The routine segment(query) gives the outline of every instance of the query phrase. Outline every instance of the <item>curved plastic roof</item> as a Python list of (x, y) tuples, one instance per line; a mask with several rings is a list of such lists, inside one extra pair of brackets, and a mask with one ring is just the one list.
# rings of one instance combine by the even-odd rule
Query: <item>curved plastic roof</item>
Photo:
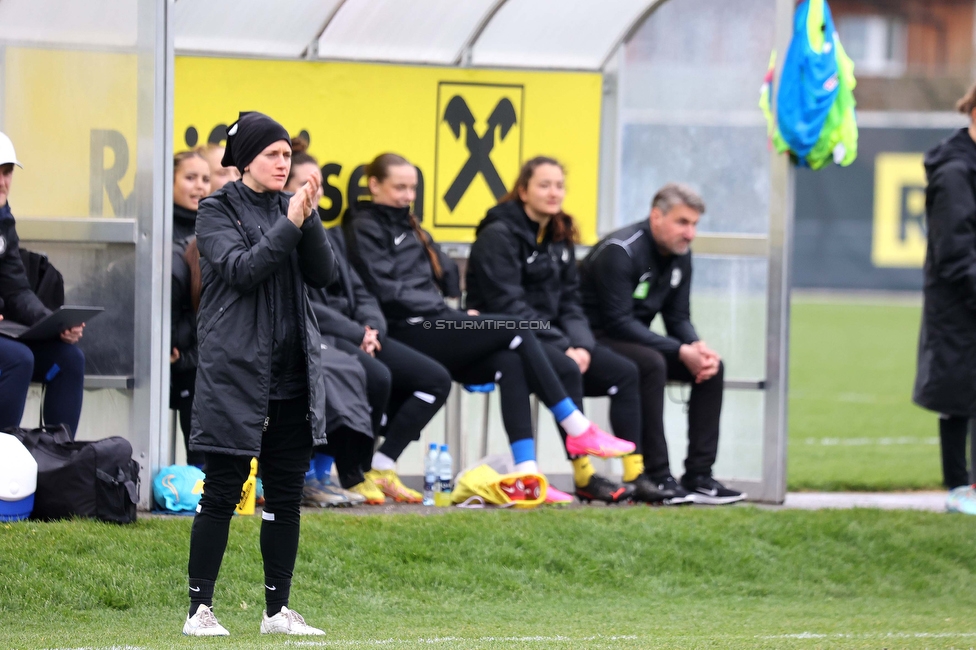
[(660, 0), (428, 0), (290, 0), (286, 3), (271, 3), (261, 0), (175, 0), (175, 45), (177, 53), (295, 57), (325, 60), (374, 61), (421, 64), (540, 69), (601, 70), (615, 49)]
[[(537, 69), (601, 70), (617, 46), (630, 35), (659, 0), (290, 0), (281, 3), (262, 0), (174, 0), (172, 22), (177, 54), (387, 62)], [(0, 39), (16, 42), (32, 42), (126, 48), (136, 45), (139, 0), (0, 0)]]

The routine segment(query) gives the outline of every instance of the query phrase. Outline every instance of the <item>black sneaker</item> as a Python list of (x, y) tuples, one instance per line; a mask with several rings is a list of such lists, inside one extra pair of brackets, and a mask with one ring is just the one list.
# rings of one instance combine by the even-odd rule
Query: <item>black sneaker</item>
[(575, 495), (583, 502), (600, 501), (610, 504), (626, 501), (631, 498), (633, 487), (628, 484), (619, 484), (599, 475), (593, 474), (585, 486), (575, 488)]
[(681, 487), (673, 477), (669, 475), (667, 477), (655, 480), (645, 474), (641, 474), (633, 482), (625, 482), (624, 485), (629, 485), (635, 488), (630, 498), (634, 501), (638, 501), (656, 505), (679, 505), (692, 503), (693, 499), (689, 493)]
[(707, 475), (690, 476), (686, 474), (681, 481), (682, 485), (691, 495), (696, 503), (710, 505), (723, 505), (745, 500), (746, 494), (726, 487), (712, 477)]

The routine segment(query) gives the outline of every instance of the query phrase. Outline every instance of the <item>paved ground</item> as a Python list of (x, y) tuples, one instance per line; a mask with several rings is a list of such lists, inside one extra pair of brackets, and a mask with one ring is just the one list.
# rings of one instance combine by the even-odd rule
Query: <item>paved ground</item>
[(830, 509), (871, 508), (905, 510), (945, 511), (946, 492), (896, 492), (874, 493), (838, 492), (824, 493), (804, 492), (788, 493), (785, 502), (781, 508), (810, 509)]
[[(875, 493), (853, 492), (802, 492), (788, 493), (784, 504), (780, 505), (760, 504), (760, 507), (771, 509), (799, 509), (808, 510), (831, 509), (872, 508), (892, 510), (916, 510), (938, 512), (945, 512), (946, 492), (936, 492), (895, 492)], [(380, 506), (360, 506), (353, 508), (335, 508), (335, 512), (352, 515), (416, 514), (422, 516), (435, 516), (448, 514), (452, 512), (462, 512), (462, 508), (440, 508), (406, 504), (388, 503)], [(642, 507), (629, 505), (609, 506), (602, 504), (583, 505), (579, 503), (559, 507), (563, 509), (615, 507)], [(314, 513), (320, 510), (316, 508), (303, 508), (304, 513)], [(702, 508), (715, 506), (692, 506)], [(152, 513), (151, 517), (161, 513)]]

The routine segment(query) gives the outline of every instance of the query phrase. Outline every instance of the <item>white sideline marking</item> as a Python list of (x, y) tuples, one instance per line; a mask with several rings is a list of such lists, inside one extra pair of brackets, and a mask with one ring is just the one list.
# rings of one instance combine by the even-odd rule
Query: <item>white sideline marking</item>
[(920, 639), (931, 638), (935, 639), (948, 638), (967, 638), (976, 637), (976, 632), (916, 633), (874, 633), (852, 634), (839, 633), (827, 634), (804, 632), (791, 634), (762, 636), (758, 635), (754, 638), (766, 640), (787, 639), (903, 639)]
[(547, 636), (500, 637), (483, 637), (473, 638), (451, 637), (439, 637), (412, 639), (352, 640), (320, 641), (288, 641), (285, 645), (301, 647), (363, 647), (392, 646), (406, 644), (425, 644), (429, 645), (448, 644), (453, 644), (458, 642), (475, 643), (509, 642), (514, 643), (551, 643), (555, 642), (564, 643), (571, 643), (589, 641), (602, 641), (635, 640), (641, 638), (635, 635), (618, 635), (610, 636), (596, 635), (583, 637)]
[(124, 645), (126, 646), (91, 647), (90, 646), (75, 648), (67, 648), (47, 649), (50, 650), (147, 650), (147, 649), (137, 646)]
[(904, 445), (937, 445), (941, 442), (938, 437), (894, 437), (872, 438), (839, 438), (835, 437), (817, 438), (808, 437), (803, 440), (806, 445), (832, 446), (881, 446)]

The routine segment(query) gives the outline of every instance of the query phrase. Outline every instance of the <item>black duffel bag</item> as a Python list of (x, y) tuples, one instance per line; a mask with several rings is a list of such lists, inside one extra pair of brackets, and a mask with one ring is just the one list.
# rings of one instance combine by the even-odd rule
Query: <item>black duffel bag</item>
[(117, 436), (95, 441), (73, 441), (67, 427), (60, 425), (29, 430), (17, 428), (6, 431), (20, 440), (38, 463), (37, 486), (31, 519), (50, 520), (74, 517), (90, 517), (117, 523), (131, 523), (137, 519), (136, 507), (139, 500), (139, 465), (132, 457), (132, 446), (126, 439)]

